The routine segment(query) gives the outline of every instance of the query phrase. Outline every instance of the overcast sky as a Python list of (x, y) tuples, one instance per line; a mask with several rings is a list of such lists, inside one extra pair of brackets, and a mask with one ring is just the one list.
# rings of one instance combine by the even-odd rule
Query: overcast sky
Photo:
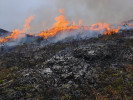
[[(133, 0), (0, 0), (0, 28), (2, 28), (11, 31), (16, 28), (22, 28), (25, 20), (26, 19), (30, 16), (35, 15), (35, 19), (32, 22), (31, 27), (32, 27), (31, 31), (37, 32), (41, 31), (45, 28), (52, 26), (55, 17), (60, 15), (59, 11), (57, 10), (62, 9), (64, 9), (66, 17), (70, 20), (74, 19), (76, 22), (80, 19), (82, 19), (84, 23), (90, 25), (99, 21), (107, 22), (112, 23), (117, 23), (121, 21), (132, 19), (133, 19)], [(43, 23), (44, 25), (44, 26), (42, 25)]]

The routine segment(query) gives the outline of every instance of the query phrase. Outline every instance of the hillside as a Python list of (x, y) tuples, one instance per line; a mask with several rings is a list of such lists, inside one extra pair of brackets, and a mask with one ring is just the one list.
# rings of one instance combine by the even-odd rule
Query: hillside
[(117, 34), (107, 35), (102, 35), (97, 38), (94, 38), (82, 40), (71, 40), (69, 39), (64, 42), (61, 41), (56, 43), (53, 43), (46, 45), (39, 44), (44, 40), (40, 38), (33, 42), (21, 44), (13, 47), (3, 46), (0, 49), (0, 100), (19, 100), (19, 99), (23, 100), (27, 99), (28, 100), (132, 100), (133, 96), (133, 36), (133, 30), (126, 30)]
[(9, 33), (11, 32), (8, 31), (0, 28), (0, 36), (4, 36), (8, 34)]

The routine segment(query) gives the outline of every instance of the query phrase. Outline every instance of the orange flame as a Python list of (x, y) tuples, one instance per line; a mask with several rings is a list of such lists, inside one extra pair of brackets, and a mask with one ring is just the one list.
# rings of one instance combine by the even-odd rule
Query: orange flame
[(22, 33), (26, 33), (30, 28), (30, 23), (33, 18), (34, 20), (34, 17), (32, 16), (30, 17), (26, 20), (24, 25), (24, 29), (21, 31), (17, 29), (13, 30), (13, 33), (12, 31), (11, 35), (1, 38), (0, 39), (0, 44), (4, 42), (6, 42), (11, 39), (16, 39), (20, 37), (25, 37), (25, 34)]
[[(97, 31), (101, 30), (103, 31), (105, 35), (110, 35), (115, 33), (119, 33), (118, 32), (120, 28), (120, 26), (117, 27), (119, 28), (116, 28), (107, 23), (102, 23), (100, 22), (96, 24), (94, 24), (90, 26), (89, 25), (87, 26), (82, 26), (82, 22), (84, 21), (80, 20), (79, 19), (79, 23), (77, 26), (74, 20), (72, 20), (72, 25), (69, 24), (71, 23), (67, 20), (66, 19), (64, 15), (64, 11), (65, 10), (61, 9), (58, 11), (62, 14), (60, 16), (55, 18), (55, 22), (56, 21), (51, 28), (46, 31), (46, 30), (40, 33), (39, 32), (37, 36), (43, 37), (45, 39), (49, 38), (47, 37), (52, 37), (59, 33), (60, 32), (64, 31), (68, 31), (80, 29), (91, 31)], [(25, 34), (30, 28), (30, 24), (32, 19), (34, 19), (34, 17), (32, 16), (30, 17), (26, 20), (24, 25), (24, 29), (20, 31), (21, 30), (16, 29), (12, 31), (14, 32), (10, 35), (9, 36), (0, 38), (0, 44), (4, 42), (6, 42), (10, 40), (11, 39), (17, 39), (21, 37), (25, 37), (25, 36), (24, 32)], [(33, 34), (28, 34), (31, 35)]]
[(106, 23), (100, 23), (102, 22), (95, 24), (94, 24), (91, 26), (81, 26), (82, 22), (82, 20), (79, 20), (79, 25), (76, 25), (75, 21), (73, 20), (72, 19), (73, 24), (72, 25), (68, 25), (71, 23), (69, 21), (65, 19), (64, 13), (63, 9), (61, 9), (59, 10), (61, 14), (60, 16), (55, 18), (56, 22), (57, 23), (54, 23), (52, 28), (51, 28), (46, 31), (44, 31), (38, 34), (38, 36), (45, 38), (43, 39), (47, 39), (47, 38), (52, 36), (52, 37), (56, 35), (58, 32), (63, 31), (69, 31), (73, 29), (81, 29), (79, 28), (86, 30), (98, 31), (99, 30), (105, 30), (107, 31), (103, 34), (108, 35), (106, 34), (110, 35), (114, 33), (117, 33), (119, 30), (120, 29), (119, 25), (117, 29), (115, 29), (112, 25), (110, 29), (110, 25)]
[(32, 16), (30, 16), (25, 22), (23, 31), (20, 33), (26, 33), (29, 29), (30, 31), (30, 24), (32, 19), (33, 21), (34, 17)]

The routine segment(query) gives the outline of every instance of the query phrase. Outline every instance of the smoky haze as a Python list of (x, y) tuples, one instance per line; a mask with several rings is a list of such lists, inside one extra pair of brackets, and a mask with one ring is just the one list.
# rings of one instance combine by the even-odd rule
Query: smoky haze
[(82, 19), (84, 25), (90, 25), (96, 23), (100, 21), (103, 22), (107, 22), (111, 24), (115, 24), (120, 22), (123, 21), (133, 19), (133, 8), (132, 3), (133, 5), (133, 0), (0, 0), (0, 28), (2, 28), (11, 31), (16, 28), (22, 29), (25, 19), (32, 15), (35, 15), (35, 19), (32, 21), (31, 28), (32, 26), (31, 31), (36, 33), (48, 28), (53, 25), (54, 21), (55, 22), (54, 18), (60, 15), (59, 10), (60, 9), (64, 9), (65, 15), (68, 20), (72, 21), (72, 19), (76, 21), (78, 24), (78, 20)]

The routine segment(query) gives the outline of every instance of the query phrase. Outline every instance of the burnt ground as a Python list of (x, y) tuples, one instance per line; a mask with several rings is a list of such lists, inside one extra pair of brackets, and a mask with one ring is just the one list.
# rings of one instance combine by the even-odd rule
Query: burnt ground
[(93, 38), (86, 40), (78, 40), (54, 43), (49, 45), (40, 45), (40, 39), (36, 42), (29, 43), (17, 46), (10, 48), (4, 46), (0, 48), (0, 100), (132, 100), (133, 98), (133, 33), (132, 29), (127, 31), (123, 31), (118, 34), (100, 36), (97, 38)]

